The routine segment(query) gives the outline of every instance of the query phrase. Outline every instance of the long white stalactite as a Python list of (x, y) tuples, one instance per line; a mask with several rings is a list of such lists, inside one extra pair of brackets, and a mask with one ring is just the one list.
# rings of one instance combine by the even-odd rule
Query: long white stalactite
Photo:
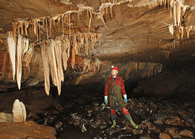
[(44, 71), (43, 69), (44, 73), (44, 85), (46, 94), (49, 95), (50, 89), (50, 80), (49, 76), (50, 74), (49, 69), (48, 56), (48, 52), (46, 47), (47, 47), (45, 43), (44, 42), (41, 46), (41, 51), (42, 57), (43, 67)]
[(17, 50), (17, 75), (16, 76), (18, 88), (20, 91), (21, 86), (21, 82), (22, 72), (22, 36), (19, 35), (18, 37)]
[(15, 68), (16, 54), (16, 44), (13, 37), (13, 33), (12, 32), (8, 32), (7, 41), (8, 46), (8, 50), (10, 57), (11, 64), (12, 70), (13, 80), (15, 80)]

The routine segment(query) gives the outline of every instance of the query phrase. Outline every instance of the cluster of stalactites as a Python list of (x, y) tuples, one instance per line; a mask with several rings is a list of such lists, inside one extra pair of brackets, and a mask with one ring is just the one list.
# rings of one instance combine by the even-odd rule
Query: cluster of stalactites
[(33, 46), (32, 48), (31, 46), (29, 50), (29, 40), (28, 39), (23, 37), (19, 34), (18, 33), (17, 37), (12, 35), (15, 33), (11, 32), (11, 31), (7, 33), (7, 40), (8, 50), (10, 58), (12, 71), (13, 79), (14, 81), (15, 79), (15, 75), (16, 77), (18, 88), (19, 89), (21, 88), (22, 70), (22, 62), (23, 62), (27, 63), (24, 65), (28, 66), (29, 64), (29, 62), (32, 56), (33, 50)]
[(170, 17), (173, 18), (173, 24), (170, 24), (168, 25), (169, 31), (173, 37), (175, 31), (176, 29), (176, 33), (175, 33), (177, 38), (179, 39), (183, 39), (184, 37), (184, 32), (188, 33), (187, 34), (187, 38), (191, 37), (190, 36), (190, 31), (194, 29), (195, 29), (193, 26), (185, 27), (183, 23), (182, 25), (182, 18), (184, 15), (187, 9), (191, 7), (188, 5), (184, 5), (184, 0), (167, 0), (166, 2), (168, 5), (169, 10), (170, 8)]
[(112, 7), (118, 3), (114, 3), (108, 2), (110, 3), (105, 3), (101, 4), (100, 8), (99, 6), (99, 11), (98, 18), (100, 18), (104, 24), (105, 25), (104, 17), (105, 19), (106, 17), (106, 15), (110, 15), (112, 18)]
[(69, 34), (71, 34), (71, 25), (73, 25), (71, 22), (71, 14), (75, 13), (76, 14), (78, 15), (78, 19), (81, 17), (79, 16), (85, 12), (87, 12), (89, 22), (88, 27), (88, 32), (90, 32), (90, 31), (92, 20), (93, 15), (98, 15), (99, 19), (100, 17), (102, 21), (105, 25), (104, 17), (105, 15), (109, 15), (110, 14), (112, 18), (112, 7), (117, 4), (113, 3), (108, 2), (110, 3), (103, 3), (99, 8), (99, 9), (98, 13), (94, 12), (94, 8), (87, 6), (81, 5), (83, 4), (78, 4), (79, 10), (74, 10), (68, 11), (62, 14), (59, 14), (55, 16), (51, 17), (45, 17), (35, 18), (31, 20), (23, 20), (19, 19), (19, 20), (12, 23), (13, 29), (13, 37), (15, 41), (15, 38), (16, 34), (24, 36), (27, 36), (28, 34), (28, 30), (29, 26), (32, 26), (34, 34), (37, 36), (37, 40), (41, 40), (41, 34), (43, 31), (41, 30), (46, 30), (47, 36), (48, 39), (52, 34), (52, 28), (56, 26), (61, 26), (63, 34), (64, 36), (64, 31), (65, 27), (68, 27), (69, 29)]
[[(68, 64), (68, 60), (71, 55), (71, 66), (74, 70), (75, 66), (75, 58), (78, 54), (82, 55), (82, 49), (86, 49), (85, 50), (86, 55), (88, 55), (89, 48), (94, 48), (94, 44), (99, 40), (99, 42), (101, 38), (101, 34), (93, 33), (85, 33), (83, 34), (79, 33), (81, 34), (76, 34), (64, 36), (64, 35), (58, 37), (54, 39), (50, 39), (42, 42), (41, 48), (44, 76), (44, 81), (45, 91), (47, 95), (49, 95), (50, 89), (50, 73), (51, 75), (53, 84), (57, 87), (59, 96), (61, 93), (61, 82), (64, 81), (64, 73), (63, 71), (67, 69)], [(90, 65), (88, 64), (91, 62), (84, 62), (83, 70), (87, 70), (86, 69), (87, 66), (89, 70)], [(95, 64), (98, 68), (99, 70), (99, 63), (97, 59)]]

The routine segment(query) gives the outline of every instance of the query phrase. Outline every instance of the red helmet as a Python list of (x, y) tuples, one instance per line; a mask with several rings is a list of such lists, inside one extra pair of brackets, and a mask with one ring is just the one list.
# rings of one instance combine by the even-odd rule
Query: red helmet
[(113, 66), (112, 65), (111, 70), (117, 70), (119, 73), (119, 68), (117, 66)]

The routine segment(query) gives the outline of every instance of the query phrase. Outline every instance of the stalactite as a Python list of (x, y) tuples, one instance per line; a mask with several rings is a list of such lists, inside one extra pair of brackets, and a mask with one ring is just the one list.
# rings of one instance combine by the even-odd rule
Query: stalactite
[(168, 29), (169, 27), (169, 31), (173, 37), (174, 31), (174, 29), (173, 24), (169, 24)]
[(88, 45), (88, 40), (90, 36), (89, 34), (88, 36), (87, 32), (84, 36), (85, 38), (85, 52), (87, 56), (88, 54), (88, 50), (89, 52)]
[(92, 34), (91, 36), (92, 48), (93, 49), (94, 49), (94, 45), (96, 41), (96, 34)]
[(80, 34), (81, 47), (82, 48), (83, 48), (84, 42), (84, 38), (83, 34)]
[(48, 21), (46, 17), (46, 33), (47, 41), (49, 39), (48, 34)]
[(95, 58), (95, 63), (94, 61), (95, 65), (95, 70), (97, 67), (98, 72), (100, 70), (100, 66), (101, 62), (98, 58)]
[(16, 31), (18, 24), (18, 22), (12, 22), (12, 26), (13, 30), (12, 32), (13, 34), (13, 38), (16, 43)]
[(57, 86), (58, 86), (59, 83), (57, 82), (59, 82), (58, 77), (57, 71), (56, 60), (54, 47), (55, 43), (53, 39), (50, 40), (49, 48), (50, 50), (49, 55), (50, 53), (49, 59), (51, 60), (49, 60), (51, 71), (52, 80), (54, 85)]
[(75, 50), (75, 53), (78, 54), (78, 47), (76, 35), (74, 33), (73, 38), (73, 46)]
[[(108, 13), (108, 8), (110, 8), (111, 10), (110, 11), (112, 12), (112, 7), (116, 4), (114, 3), (108, 2), (110, 3), (103, 3), (99, 8), (99, 12), (100, 18), (104, 24), (105, 25), (106, 25), (104, 19), (104, 15), (107, 15)], [(111, 17), (112, 15), (112, 14), (111, 12)]]
[(29, 40), (26, 38), (22, 37), (22, 55), (26, 53), (28, 49), (29, 45)]
[(29, 26), (30, 22), (31, 21), (25, 21), (24, 25), (25, 23), (25, 35), (27, 36), (28, 35), (28, 31), (27, 30)]
[(61, 81), (64, 81), (64, 76), (62, 68), (62, 64), (61, 49), (61, 42), (62, 41), (58, 40), (53, 41), (55, 42), (55, 45), (54, 50), (56, 62), (57, 76), (58, 82), (57, 87), (58, 91), (58, 95), (60, 95), (61, 91)]
[(177, 26), (178, 26), (182, 25), (180, 24), (181, 20), (181, 6), (179, 2), (176, 3), (176, 7), (177, 17), (176, 15), (177, 19)]
[(90, 32), (91, 23), (92, 19), (92, 12), (94, 11), (90, 10), (89, 11), (90, 15), (88, 28), (88, 32)]
[(75, 49), (72, 47), (71, 51), (72, 49), (71, 53), (72, 51), (72, 59), (71, 61), (72, 67), (73, 70), (75, 66)]
[(14, 40), (12, 32), (8, 32), (7, 42), (8, 46), (8, 50), (10, 58), (12, 70), (13, 80), (15, 80), (15, 70), (16, 66), (15, 68), (16, 54), (16, 44)]
[(51, 37), (52, 31), (52, 18), (49, 18), (49, 25), (50, 35)]
[(100, 47), (101, 43), (102, 34), (98, 34), (99, 44)]
[(62, 30), (64, 36), (64, 15), (62, 15)]
[(24, 65), (29, 68), (29, 65), (31, 61), (32, 55), (33, 57), (34, 49), (34, 43), (31, 43), (29, 46), (28, 50), (27, 51), (23, 57), (22, 61), (26, 64)]
[(23, 27), (23, 21), (19, 21), (18, 28), (18, 33), (22, 35), (24, 34)]
[(57, 68), (58, 78), (60, 81), (64, 81), (64, 76), (62, 66), (62, 59), (61, 54), (62, 56), (61, 52), (62, 54), (61, 50), (62, 52), (61, 47), (62, 47), (61, 44), (62, 46), (61, 40), (55, 40), (55, 48), (54, 46), (55, 52), (56, 62)]
[(18, 35), (17, 51), (17, 77), (16, 75), (18, 88), (20, 91), (21, 86), (21, 82), (22, 72), (22, 36), (20, 35)]
[(180, 35), (181, 31), (180, 30), (180, 26), (177, 26), (177, 34), (176, 35), (178, 39), (180, 39)]
[(44, 85), (46, 94), (49, 95), (50, 89), (50, 82), (49, 73), (50, 75), (49, 69), (48, 56), (48, 52), (46, 50), (46, 45), (44, 42), (41, 46), (42, 61), (43, 65), (44, 77)]
[(193, 26), (188, 26), (190, 27), (186, 27), (187, 37), (188, 39), (190, 36), (190, 31), (192, 30)]
[(184, 26), (181, 26), (181, 39), (183, 39), (184, 33)]
[(174, 26), (178, 25), (177, 24), (177, 19), (176, 21), (177, 16), (175, 15), (177, 15), (176, 6), (176, 2), (174, 2), (173, 9), (174, 22)]
[(71, 48), (70, 42), (68, 38), (66, 38), (67, 51), (68, 59), (70, 56), (70, 46)]
[(33, 25), (34, 34), (37, 35), (37, 24), (36, 26), (37, 22), (37, 19), (33, 19), (32, 21)]
[(62, 40), (62, 59), (64, 70), (68, 69), (67, 68), (67, 63), (69, 56), (68, 51), (69, 53), (68, 48), (69, 47), (67, 42), (64, 40)]
[(106, 25), (104, 20), (105, 10), (103, 7), (101, 10), (101, 19), (104, 24), (105, 25)]

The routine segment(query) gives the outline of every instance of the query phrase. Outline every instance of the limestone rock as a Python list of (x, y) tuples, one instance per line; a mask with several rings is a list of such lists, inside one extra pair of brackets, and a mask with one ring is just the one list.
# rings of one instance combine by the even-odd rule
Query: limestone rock
[(133, 90), (133, 94), (139, 96), (139, 95), (154, 96), (161, 96), (168, 97), (172, 95), (175, 91), (177, 86), (177, 82), (174, 79), (174, 78), (171, 73), (167, 72), (163, 72), (165, 73), (162, 73), (152, 77), (153, 78), (148, 78), (147, 80), (143, 80), (139, 82), (138, 87)]
[(1, 112), (0, 115), (0, 122), (13, 122), (13, 118), (12, 114)]
[(171, 139), (171, 138), (168, 134), (164, 133), (162, 133), (159, 135), (159, 139)]
[(24, 104), (17, 99), (14, 101), (12, 112), (13, 114), (13, 121), (16, 122), (25, 122), (26, 120), (26, 109)]

